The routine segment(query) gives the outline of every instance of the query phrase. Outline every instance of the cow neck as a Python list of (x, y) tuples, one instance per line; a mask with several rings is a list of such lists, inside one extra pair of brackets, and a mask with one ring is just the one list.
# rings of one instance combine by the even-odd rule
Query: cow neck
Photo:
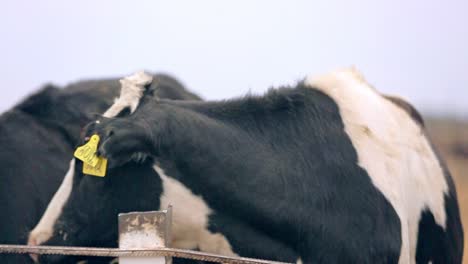
[[(196, 193), (206, 192), (208, 189), (227, 192), (232, 192), (232, 197), (236, 194), (234, 185), (225, 185), (226, 179), (244, 181), (244, 175), (255, 175), (255, 167), (246, 165), (244, 161), (234, 158), (248, 148), (238, 148), (243, 145), (248, 144), (251, 149), (262, 149), (264, 146), (250, 137), (244, 130), (235, 128), (233, 124), (229, 124), (189, 109), (172, 105), (164, 111), (166, 116), (160, 120), (151, 122), (154, 126), (152, 131), (159, 131), (154, 136), (157, 140), (153, 150), (159, 165), (171, 175), (190, 187)], [(204, 186), (200, 187), (200, 182), (204, 182)], [(236, 167), (236, 172), (229, 169)]]

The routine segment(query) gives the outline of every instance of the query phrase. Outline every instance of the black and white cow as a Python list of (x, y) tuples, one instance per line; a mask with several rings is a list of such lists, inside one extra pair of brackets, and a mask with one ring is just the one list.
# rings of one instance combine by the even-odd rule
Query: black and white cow
[[(431, 146), (418, 112), (401, 99), (383, 96), (374, 89), (354, 70), (341, 70), (314, 78), (309, 77), (295, 86), (271, 90), (263, 96), (253, 96), (221, 102), (184, 102), (152, 98), (147, 90), (139, 100), (117, 104), (114, 117), (103, 117), (90, 124), (86, 130), (86, 137), (98, 133), (101, 138), (99, 152), (109, 159), (110, 167), (105, 178), (83, 175), (81, 162), (74, 162), (61, 188), (67, 195), (58, 195), (49, 206), (58, 209), (45, 216), (31, 234), (31, 239), (41, 244), (88, 246), (116, 246), (116, 219), (119, 212), (154, 210), (173, 204), (173, 246), (227, 255), (237, 255), (300, 263), (461, 263), (463, 250), (463, 234), (455, 190), (450, 174)], [(43, 257), (44, 263), (66, 261), (60, 257)], [(134, 106), (123, 115), (124, 104)], [(146, 157), (143, 162), (137, 163), (134, 157)]]
[[(120, 89), (118, 78), (109, 80), (81, 81), (61, 88), (50, 85), (43, 88), (0, 116), (0, 238), (0, 244), (26, 244), (29, 232), (40, 219), (50, 200), (60, 185), (67, 170), (75, 146), (78, 142), (81, 128), (92, 120), (96, 119), (96, 113), (101, 113), (111, 106)], [(162, 97), (176, 99), (195, 99), (199, 98), (188, 92), (174, 79), (167, 75), (159, 74), (154, 76), (156, 80), (153, 85), (158, 86), (157, 94)], [(28, 255), (6, 255), (0, 254), (0, 263), (33, 263)]]
[[(94, 112), (100, 112), (112, 104), (112, 100), (119, 91), (118, 83), (115, 79), (115, 84), (107, 82), (80, 82), (63, 89), (50, 85), (43, 88), (0, 116), (0, 189), (0, 244), (26, 244), (29, 232), (40, 218), (51, 198), (59, 186), (67, 169), (73, 147), (78, 141), (80, 134), (80, 128), (95, 118)], [(33, 263), (28, 255), (0, 255), (0, 263)], [(110, 87), (105, 90), (100, 87)]]

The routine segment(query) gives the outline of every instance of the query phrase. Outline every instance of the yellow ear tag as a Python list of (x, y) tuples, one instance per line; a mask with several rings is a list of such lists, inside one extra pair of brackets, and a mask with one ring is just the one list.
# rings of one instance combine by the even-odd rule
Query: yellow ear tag
[(100, 139), (98, 135), (93, 135), (87, 143), (77, 148), (74, 154), (75, 157), (83, 161), (83, 173), (86, 174), (95, 176), (104, 177), (106, 173), (107, 163), (107, 159), (102, 157), (98, 157), (96, 154), (98, 145)]
[(106, 173), (107, 163), (107, 159), (102, 157), (98, 157), (98, 162), (96, 166), (94, 166), (94, 167), (86, 163), (83, 163), (83, 173), (89, 175), (104, 177)]
[(82, 160), (85, 164), (88, 164), (92, 166), (96, 166), (99, 160), (99, 159), (96, 154), (98, 145), (100, 139), (98, 135), (93, 135), (87, 143), (82, 146), (78, 147), (74, 153), (74, 156), (78, 159)]

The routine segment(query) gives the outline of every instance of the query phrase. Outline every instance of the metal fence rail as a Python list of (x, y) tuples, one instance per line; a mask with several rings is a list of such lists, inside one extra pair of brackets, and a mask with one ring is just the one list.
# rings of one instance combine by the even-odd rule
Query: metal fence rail
[(54, 255), (84, 256), (105, 257), (118, 257), (121, 264), (142, 264), (146, 263), (165, 264), (171, 264), (172, 257), (221, 263), (250, 264), (286, 264), (288, 263), (240, 257), (226, 256), (190, 250), (170, 248), (171, 234), (172, 208), (170, 205), (166, 210), (146, 212), (138, 212), (119, 214), (119, 248), (99, 248), (81, 247), (47, 246), (5, 245), (0, 244), (0, 254), (21, 254)]
[(206, 253), (197, 251), (168, 248), (146, 249), (134, 249), (100, 248), (76, 247), (48, 246), (37, 246), (15, 245), (4, 245), (0, 244), (0, 253), (19, 254), (39, 254), (62, 255), (85, 256), (110, 257), (171, 257), (189, 259), (204, 261), (223, 263), (250, 264), (286, 264), (288, 263), (240, 257), (232, 257)]

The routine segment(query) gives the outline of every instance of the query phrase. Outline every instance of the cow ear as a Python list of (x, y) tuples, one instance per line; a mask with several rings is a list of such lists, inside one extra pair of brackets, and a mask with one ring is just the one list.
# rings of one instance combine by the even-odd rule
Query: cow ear
[(42, 116), (50, 112), (53, 107), (50, 107), (56, 102), (59, 95), (60, 89), (53, 85), (49, 84), (40, 89), (39, 91), (31, 95), (18, 104), (15, 108), (32, 115), (37, 116)]

